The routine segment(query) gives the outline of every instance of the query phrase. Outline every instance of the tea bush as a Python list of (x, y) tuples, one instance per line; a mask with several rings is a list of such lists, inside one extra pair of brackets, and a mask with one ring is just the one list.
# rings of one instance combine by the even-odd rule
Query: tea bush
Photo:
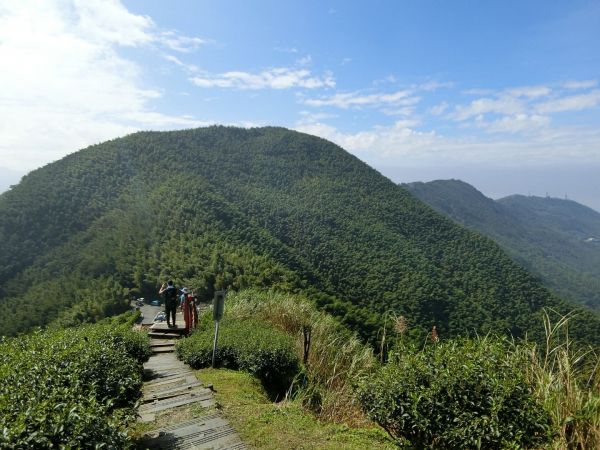
[[(294, 345), (294, 340), (284, 333), (263, 322), (252, 320), (238, 321), (230, 319), (223, 319), (220, 324), (219, 339), (216, 356), (216, 365), (224, 367), (248, 371), (256, 376), (274, 393), (280, 393), (289, 387), (291, 381), (299, 368), (299, 362)], [(203, 327), (188, 338), (177, 343), (177, 353), (182, 360), (194, 368), (207, 367), (211, 365), (214, 334), (212, 327)]]
[(295, 341), (297, 355), (303, 362), (301, 372), (294, 381), (294, 398), (299, 400), (321, 419), (346, 424), (363, 425), (367, 422), (358, 402), (353, 385), (355, 379), (372, 371), (376, 361), (371, 347), (359, 340), (357, 336), (328, 314), (317, 310), (314, 304), (307, 298), (299, 295), (271, 291), (245, 290), (228, 296), (225, 315), (241, 321), (253, 319), (268, 323), (292, 337)]
[(83, 327), (57, 331), (36, 332), (18, 338), (4, 339), (0, 343), (0, 448), (128, 448), (129, 442), (123, 427), (127, 420), (133, 418), (133, 408), (140, 392), (143, 370), (142, 363), (149, 355), (147, 336), (134, 332), (129, 326), (92, 325)]
[(538, 447), (550, 439), (550, 416), (536, 400), (533, 394), (533, 388), (526, 378), (522, 353), (512, 351), (508, 343), (487, 338), (473, 340), (459, 339), (428, 346), (421, 351), (408, 348), (400, 348), (387, 364), (376, 371), (372, 376), (363, 378), (358, 385), (359, 398), (367, 414), (400, 442), (407, 439), (416, 448), (441, 448), (454, 449), (481, 448), (485, 449)]

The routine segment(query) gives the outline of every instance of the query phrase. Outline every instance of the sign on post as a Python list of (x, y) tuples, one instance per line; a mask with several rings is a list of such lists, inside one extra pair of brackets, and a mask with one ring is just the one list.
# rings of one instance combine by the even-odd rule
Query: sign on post
[(212, 363), (212, 367), (215, 368), (215, 357), (216, 353), (218, 336), (219, 326), (219, 322), (223, 316), (224, 310), (224, 304), (226, 293), (226, 291), (216, 291), (214, 296), (213, 303), (213, 317), (215, 321), (215, 330), (213, 346)]
[(216, 291), (214, 296), (213, 303), (213, 320), (218, 321), (222, 318), (224, 311), (224, 304), (226, 293), (226, 291)]

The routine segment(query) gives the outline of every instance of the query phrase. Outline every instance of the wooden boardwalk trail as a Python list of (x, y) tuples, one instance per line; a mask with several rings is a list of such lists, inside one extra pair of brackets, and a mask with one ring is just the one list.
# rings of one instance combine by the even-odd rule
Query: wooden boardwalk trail
[(139, 448), (148, 449), (203, 449), (241, 450), (246, 448), (237, 434), (213, 407), (215, 404), (212, 386), (205, 386), (195, 377), (195, 372), (176, 357), (174, 350), (176, 339), (180, 338), (184, 328), (169, 328), (164, 324), (154, 324), (149, 331), (153, 355), (144, 366), (145, 378), (142, 403), (139, 409), (140, 421), (153, 424), (159, 415), (189, 405), (196, 405), (206, 409), (206, 414), (190, 419), (174, 420), (168, 424), (145, 434), (139, 443)]

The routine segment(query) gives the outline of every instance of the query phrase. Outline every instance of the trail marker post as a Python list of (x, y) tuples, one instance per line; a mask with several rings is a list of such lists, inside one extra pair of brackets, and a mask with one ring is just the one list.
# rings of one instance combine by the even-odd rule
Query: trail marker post
[(219, 322), (223, 316), (224, 310), (224, 303), (226, 295), (226, 291), (216, 291), (214, 296), (213, 303), (213, 318), (215, 322), (215, 330), (213, 346), (212, 363), (212, 368), (216, 367), (215, 366), (215, 357), (217, 348), (217, 344), (219, 328)]

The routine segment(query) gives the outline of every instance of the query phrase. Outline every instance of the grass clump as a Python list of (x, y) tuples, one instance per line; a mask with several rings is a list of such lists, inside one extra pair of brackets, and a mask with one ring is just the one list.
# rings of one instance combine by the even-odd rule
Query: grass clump
[(527, 374), (534, 385), (536, 394), (550, 415), (555, 433), (555, 438), (552, 447), (558, 449), (587, 449), (600, 448), (600, 356), (590, 347), (575, 346), (569, 336), (569, 325), (572, 315), (560, 316), (554, 323), (547, 311), (543, 319), (546, 332), (546, 340), (544, 344), (522, 349), (529, 359)]
[(0, 448), (94, 448), (99, 447), (128, 448), (129, 440), (124, 428), (125, 423), (134, 418), (133, 412), (142, 382), (143, 362), (149, 355), (147, 337), (133, 331), (127, 325), (116, 327), (109, 325), (92, 325), (60, 331), (40, 331), (17, 338), (3, 339), (0, 345)]
[(513, 351), (509, 342), (487, 338), (457, 339), (427, 346), (421, 351), (406, 347), (397, 349), (387, 364), (378, 369), (373, 376), (363, 378), (358, 385), (360, 399), (366, 412), (394, 438), (400, 443), (407, 441), (416, 448), (440, 448), (455, 449), (478, 448), (486, 449), (507, 448), (536, 448), (550, 440), (550, 418), (534, 394), (534, 385), (527, 380), (525, 367), (528, 360), (519, 352)]

